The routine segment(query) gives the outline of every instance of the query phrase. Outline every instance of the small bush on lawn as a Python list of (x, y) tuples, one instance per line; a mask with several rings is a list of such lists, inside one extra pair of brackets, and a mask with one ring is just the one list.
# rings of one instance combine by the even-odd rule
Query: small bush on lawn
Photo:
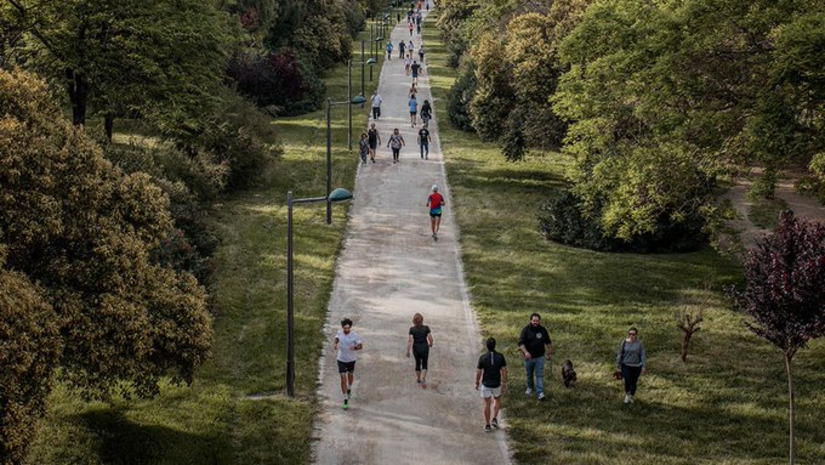
[(541, 208), (539, 215), (539, 226), (542, 233), (547, 239), (577, 247), (606, 252), (627, 252), (644, 253), (685, 252), (695, 250), (707, 242), (707, 236), (698, 220), (674, 223), (662, 218), (655, 234), (637, 235), (629, 241), (606, 236), (600, 222), (600, 208), (591, 216), (584, 215), (581, 209), (581, 200), (570, 191), (565, 191), (559, 195), (550, 199)]

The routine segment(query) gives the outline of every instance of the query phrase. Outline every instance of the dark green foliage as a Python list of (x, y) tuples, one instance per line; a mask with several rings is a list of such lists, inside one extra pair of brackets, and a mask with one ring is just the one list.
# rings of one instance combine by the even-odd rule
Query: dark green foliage
[(500, 141), (502, 148), (502, 152), (507, 160), (513, 162), (522, 161), (525, 155), (527, 146), (524, 131), (524, 113), (518, 109), (511, 112), (508, 117), (502, 137)]
[(475, 130), (472, 125), (472, 119), (470, 115), (469, 108), (470, 100), (475, 93), (476, 81), (474, 68), (471, 61), (466, 66), (461, 72), (458, 78), (450, 90), (447, 102), (448, 114), (449, 121), (457, 128), (468, 132), (474, 132)]
[(548, 239), (577, 247), (606, 252), (628, 252), (643, 253), (686, 252), (698, 249), (707, 242), (707, 236), (701, 232), (701, 223), (673, 223), (662, 218), (656, 232), (637, 236), (631, 241), (626, 241), (606, 235), (600, 223), (600, 209), (597, 208), (593, 215), (587, 216), (582, 213), (583, 201), (570, 191), (566, 190), (542, 204), (539, 215), (539, 227), (543, 235)]
[[(256, 180), (266, 165), (281, 153), (275, 130), (269, 121), (254, 105), (226, 89), (220, 97), (221, 105), (201, 115), (197, 126), (197, 130), (173, 135), (171, 139), (188, 158), (183, 165), (183, 173), (189, 172), (195, 174), (195, 179), (187, 179), (187, 185), (202, 198), (209, 198), (221, 193), (243, 188)], [(196, 181), (193, 186), (190, 181)]]

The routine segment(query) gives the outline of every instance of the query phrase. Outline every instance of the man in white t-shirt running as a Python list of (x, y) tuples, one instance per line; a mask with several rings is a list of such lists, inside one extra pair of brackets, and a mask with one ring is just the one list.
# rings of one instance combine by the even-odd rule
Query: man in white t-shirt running
[(341, 381), (341, 389), (344, 398), (342, 408), (346, 411), (349, 407), (349, 402), (351, 395), (351, 390), (354, 380), (354, 370), (357, 357), (355, 351), (363, 349), (362, 340), (355, 332), (351, 331), (352, 321), (348, 318), (344, 318), (341, 322), (342, 329), (337, 332), (334, 341), (333, 350), (337, 351), (337, 363)]

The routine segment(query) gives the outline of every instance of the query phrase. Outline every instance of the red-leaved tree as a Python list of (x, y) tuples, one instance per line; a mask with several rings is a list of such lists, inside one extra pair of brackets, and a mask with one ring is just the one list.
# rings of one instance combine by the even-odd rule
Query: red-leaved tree
[(791, 465), (795, 464), (796, 453), (795, 438), (795, 422), (796, 414), (795, 391), (792, 374), (792, 360), (795, 354), (810, 341), (825, 334), (825, 225), (796, 219), (792, 212), (784, 212), (773, 234), (759, 241), (748, 253), (745, 263), (746, 284), (744, 290), (738, 289), (733, 290), (733, 295), (740, 308), (751, 318), (746, 323), (752, 331), (784, 352), (790, 407), (789, 418), (789, 459)]

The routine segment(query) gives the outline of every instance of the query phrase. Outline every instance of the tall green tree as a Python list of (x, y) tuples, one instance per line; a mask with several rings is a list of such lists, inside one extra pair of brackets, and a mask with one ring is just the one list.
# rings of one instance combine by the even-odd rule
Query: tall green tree
[[(0, 330), (3, 348), (10, 343), (30, 353), (19, 361), (5, 358), (0, 371), (11, 378), (3, 388), (36, 384), (47, 394), (51, 373), (59, 366), (62, 377), (91, 397), (105, 397), (120, 388), (146, 397), (157, 393), (159, 377), (166, 376), (189, 383), (210, 350), (212, 333), (205, 292), (192, 276), (158, 264), (151, 254), (173, 229), (167, 197), (142, 173), (126, 175), (103, 159), (99, 145), (64, 119), (60, 108), (50, 100), (46, 83), (23, 72), (0, 70), (0, 176), (0, 286), (2, 321), (13, 321), (23, 332)], [(26, 318), (41, 317), (38, 337), (46, 342), (41, 346), (18, 338), (34, 330), (18, 313), (29, 308)], [(49, 354), (60, 352), (59, 360)]]
[[(793, 156), (805, 160), (820, 150), (821, 100), (809, 90), (816, 81), (817, 73), (796, 72), (812, 68), (815, 53), (797, 53), (803, 39), (819, 40), (794, 31), (799, 23), (810, 25), (824, 7), (816, 2), (792, 2), (700, 0), (661, 3), (603, 0), (588, 8), (581, 22), (564, 40), (559, 51), (571, 70), (564, 75), (555, 98), (557, 112), (572, 121), (565, 150), (578, 158), (578, 168), (572, 179), (576, 193), (584, 199), (586, 208), (603, 205), (601, 220), (608, 235), (630, 238), (666, 227), (692, 221), (712, 223), (718, 211), (713, 190), (719, 176), (730, 166), (757, 161), (775, 172)], [(797, 84), (789, 78), (799, 74), (805, 77)]]
[(68, 0), (57, 2), (45, 2), (34, 0), (2, 0), (3, 17), (11, 18), (26, 34), (27, 48), (17, 50), (14, 58), (18, 64), (34, 69), (65, 90), (71, 104), (74, 125), (84, 125), (89, 112), (105, 116), (107, 135), (111, 136), (114, 117), (138, 114), (158, 120), (162, 124), (187, 124), (199, 110), (213, 102), (214, 89), (222, 83), (223, 74), (233, 36), (230, 27), (236, 20), (218, 9), (215, 1), (183, 0), (123, 1), (113, 2), (106, 0)]

